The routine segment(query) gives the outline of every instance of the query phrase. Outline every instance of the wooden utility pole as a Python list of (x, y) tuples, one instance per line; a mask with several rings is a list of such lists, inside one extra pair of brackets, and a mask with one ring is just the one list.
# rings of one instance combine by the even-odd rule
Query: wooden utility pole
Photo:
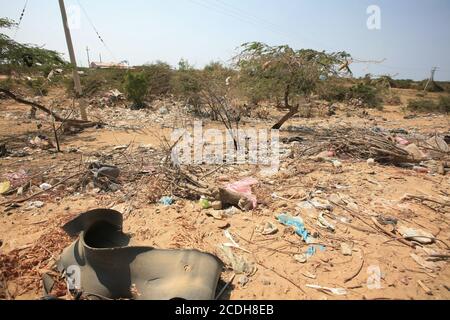
[(88, 64), (88, 68), (90, 68), (90, 64), (91, 66), (89, 51), (90, 51), (88, 47), (86, 47), (87, 56)]
[(424, 91), (427, 91), (428, 87), (431, 84), (429, 83), (434, 83), (434, 80), (435, 74), (438, 69), (437, 67), (433, 67), (431, 71), (431, 73), (430, 77), (427, 82), (425, 86)]
[[(63, 24), (66, 40), (70, 58), (71, 63), (73, 66), (73, 75), (75, 87), (76, 94), (81, 97), (82, 91), (80, 79), (78, 72), (77, 64), (70, 32), (70, 30), (67, 19), (67, 15), (64, 0), (59, 0), (59, 2), (61, 13)], [(83, 103), (81, 101), (80, 106), (80, 113), (83, 120), (88, 120), (86, 110)]]

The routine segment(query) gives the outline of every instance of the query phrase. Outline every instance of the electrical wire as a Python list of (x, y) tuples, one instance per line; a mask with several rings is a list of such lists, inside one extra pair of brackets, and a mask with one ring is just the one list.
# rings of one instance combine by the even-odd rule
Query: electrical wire
[(25, 3), (25, 4), (22, 10), (19, 20), (17, 24), (15, 33), (13, 39), (16, 39), (17, 34), (20, 28), (21, 23), (23, 19), (27, 8), (28, 2), (28, 0), (26, 0)]
[(92, 20), (88, 14), (86, 10), (79, 0), (77, 0), (78, 5), (79, 5), (87, 19), (89, 23), (93, 29), (97, 36), (100, 41), (108, 51), (112, 57), (115, 61), (117, 60), (114, 54), (107, 44), (106, 43), (95, 26)]

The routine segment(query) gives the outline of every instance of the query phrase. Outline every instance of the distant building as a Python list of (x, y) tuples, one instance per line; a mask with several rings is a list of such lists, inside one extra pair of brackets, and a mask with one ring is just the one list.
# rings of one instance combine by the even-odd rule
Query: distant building
[(90, 67), (90, 68), (97, 69), (128, 69), (129, 67), (127, 63), (125, 62), (116, 63), (112, 62), (109, 63), (105, 62), (91, 62)]

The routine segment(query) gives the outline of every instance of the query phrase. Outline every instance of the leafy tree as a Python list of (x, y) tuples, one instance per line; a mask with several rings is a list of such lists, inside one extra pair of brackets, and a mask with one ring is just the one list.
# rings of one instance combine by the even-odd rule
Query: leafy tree
[[(60, 67), (65, 65), (66, 63), (63, 59), (60, 53), (29, 44), (22, 44), (15, 41), (3, 33), (0, 33), (0, 65), (5, 66), (11, 69), (16, 69), (22, 67), (37, 67), (47, 69), (50, 67)], [(0, 29), (9, 29), (15, 27), (16, 23), (9, 19), (5, 18), (0, 18)]]
[(157, 61), (157, 62), (153, 64), (145, 65), (143, 70), (148, 77), (149, 85), (149, 93), (154, 96), (158, 96), (167, 94), (171, 91), (172, 87), (172, 83), (173, 71), (170, 65), (166, 63), (161, 61)]
[(241, 72), (242, 77), (248, 82), (251, 89), (262, 92), (262, 97), (274, 97), (279, 101), (284, 101), (284, 107), (290, 112), (278, 122), (273, 128), (278, 130), (289, 119), (299, 111), (299, 104), (293, 105), (292, 102), (296, 97), (307, 97), (316, 90), (318, 83), (329, 76), (338, 75), (342, 66), (350, 56), (344, 52), (330, 53), (320, 52), (309, 49), (295, 50), (286, 45), (280, 46), (270, 46), (259, 42), (243, 43), (241, 53), (235, 57), (236, 63)]
[(149, 81), (147, 75), (143, 72), (128, 72), (125, 77), (124, 89), (129, 99), (133, 101), (132, 109), (140, 109), (145, 106), (144, 99), (148, 91)]

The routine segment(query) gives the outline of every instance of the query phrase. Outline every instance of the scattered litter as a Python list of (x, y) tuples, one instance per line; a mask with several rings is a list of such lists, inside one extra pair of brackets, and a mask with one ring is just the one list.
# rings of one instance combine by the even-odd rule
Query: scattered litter
[(231, 207), (222, 211), (228, 216), (232, 216), (238, 214), (239, 214), (239, 209), (235, 208), (236, 207)]
[(313, 218), (313, 219), (317, 218), (318, 212), (317, 214), (317, 210), (311, 202), (307, 201), (304, 201), (298, 204), (298, 209), (299, 207), (300, 211), (309, 217)]
[(211, 204), (209, 200), (203, 197), (199, 200), (199, 205), (200, 205), (202, 209), (207, 209), (211, 208)]
[(304, 264), (302, 263), (306, 263), (308, 259), (306, 254), (296, 254), (298, 255), (294, 255), (294, 259), (298, 262)]
[(98, 162), (93, 162), (95, 163), (90, 164), (89, 168), (94, 175), (95, 178), (103, 177), (107, 177), (109, 179), (114, 180), (118, 178), (120, 174), (120, 170), (118, 167), (110, 165), (102, 164)]
[(309, 283), (306, 287), (314, 289), (316, 289), (325, 293), (327, 293), (337, 295), (345, 295), (347, 294), (347, 290), (343, 288), (332, 288), (324, 287), (317, 285), (309, 285)]
[(33, 147), (42, 149), (43, 150), (54, 148), (53, 144), (50, 141), (48, 137), (42, 135), (38, 135), (29, 141), (29, 142)]
[(405, 149), (403, 150), (407, 151), (411, 158), (416, 161), (421, 161), (426, 159), (426, 155), (418, 148), (416, 144), (411, 144), (403, 148)]
[[(223, 209), (223, 205), (222, 205), (221, 201), (214, 201), (211, 205), (211, 207), (215, 210), (221, 210)], [(235, 207), (230, 207), (230, 209), (231, 209)]]
[(5, 181), (0, 183), (0, 194), (3, 194), (9, 191), (11, 186), (11, 185), (10, 181)]
[(407, 140), (401, 137), (397, 136), (396, 135), (395, 140), (399, 145), (406, 146), (410, 144), (411, 143)]
[(229, 243), (224, 243), (223, 246), (226, 247), (234, 248), (239, 249), (245, 252), (250, 253), (252, 253), (251, 252), (241, 247), (233, 238), (228, 230), (225, 230), (224, 233), (225, 237), (231, 242)]
[(359, 207), (356, 203), (352, 202), (348, 202), (347, 204), (347, 208), (348, 208), (353, 211), (359, 211)]
[(172, 197), (168, 196), (163, 196), (165, 197), (162, 197), (159, 201), (162, 205), (169, 206), (173, 204), (174, 203), (174, 199)]
[(266, 222), (265, 224), (257, 227), (256, 231), (263, 235), (272, 235), (278, 232), (278, 228), (273, 224), (270, 222)]
[(223, 188), (220, 189), (220, 193), (221, 201), (223, 205), (233, 205), (238, 207), (244, 211), (255, 209), (257, 205), (257, 201), (256, 197), (252, 193), (251, 186), (258, 184), (258, 180), (251, 178), (247, 178), (227, 185)]
[(26, 184), (29, 180), (30, 179), (27, 173), (22, 169), (18, 171), (17, 172), (4, 174), (3, 177), (7, 179), (10, 183), (10, 187), (11, 189), (15, 189)]
[(223, 246), (219, 246), (219, 248), (223, 254), (227, 263), (228, 263), (237, 274), (241, 274), (252, 275), (256, 270), (256, 268), (254, 264), (248, 261), (242, 256), (237, 255), (233, 253), (232, 249), (228, 246), (222, 245)]
[(302, 272), (302, 275), (308, 278), (312, 279), (316, 279), (317, 277), (316, 275), (309, 272)]
[(341, 197), (337, 194), (331, 194), (328, 198), (330, 202), (338, 205), (343, 205), (344, 203)]
[(239, 276), (238, 283), (241, 287), (244, 287), (249, 283), (250, 279), (246, 276), (244, 275), (240, 277)]
[(120, 145), (113, 148), (114, 151), (125, 150), (130, 146), (128, 145)]
[(431, 244), (435, 242), (436, 240), (434, 236), (430, 233), (422, 230), (418, 230), (411, 228), (406, 227), (401, 225), (398, 229), (399, 233), (407, 240), (418, 242), (425, 245)]
[(309, 234), (305, 227), (303, 219), (299, 217), (294, 217), (288, 214), (282, 214), (278, 215), (277, 219), (282, 225), (293, 227), (295, 231), (306, 243), (310, 243), (315, 241), (315, 239), (309, 235)]
[(331, 211), (333, 210), (333, 206), (326, 200), (318, 199), (319, 198), (315, 198), (307, 202), (309, 202), (315, 208), (321, 210), (326, 210)]
[[(296, 233), (308, 244), (312, 244), (317, 242), (317, 239), (310, 235), (306, 229), (302, 218), (298, 217), (293, 217), (288, 214), (280, 214), (277, 218), (280, 223), (286, 226), (293, 227)], [(325, 247), (321, 245), (310, 245), (307, 250), (304, 254), (307, 260), (314, 255), (318, 249), (325, 252)], [(303, 257), (298, 257), (300, 261), (303, 261)]]
[(112, 165), (108, 165), (98, 162), (94, 162), (89, 165), (89, 169), (92, 173), (93, 177), (94, 186), (101, 189), (101, 190), (114, 192), (120, 189), (120, 186), (116, 183), (121, 171), (118, 167)]
[(338, 169), (342, 169), (343, 167), (343, 166), (342, 162), (341, 162), (337, 160), (333, 160), (332, 163), (334, 167), (334, 168)]
[(413, 170), (419, 173), (430, 173), (430, 170), (427, 168), (419, 166), (413, 166), (412, 170)]
[(334, 232), (336, 228), (332, 223), (328, 222), (329, 221), (325, 218), (325, 214), (327, 213), (321, 212), (319, 215), (317, 225), (318, 223), (318, 226), (329, 231)]
[(437, 151), (441, 152), (446, 153), (450, 152), (450, 148), (446, 141), (442, 138), (438, 136), (436, 136), (427, 140), (426, 143), (432, 148)]
[(26, 210), (30, 210), (38, 208), (42, 208), (45, 204), (44, 202), (40, 201), (32, 201), (34, 202), (30, 202), (27, 208), (26, 209)]
[(427, 261), (425, 259), (418, 255), (414, 253), (411, 253), (410, 255), (413, 260), (418, 264), (425, 269), (429, 270), (433, 272), (438, 270), (439, 268), (437, 264), (435, 262)]
[(420, 287), (424, 290), (427, 295), (433, 295), (433, 294), (432, 290), (425, 285), (421, 280), (418, 280), (417, 282)]
[(44, 183), (40, 185), (39, 188), (45, 191), (46, 191), (52, 188), (52, 185), (51, 185), (47, 183)]
[(219, 211), (213, 210), (211, 211), (209, 211), (205, 214), (208, 216), (210, 216), (217, 220), (223, 220), (225, 218), (223, 213)]
[(397, 218), (388, 216), (383, 216), (381, 215), (377, 217), (377, 221), (382, 225), (391, 225), (396, 226), (398, 222), (398, 220)]

